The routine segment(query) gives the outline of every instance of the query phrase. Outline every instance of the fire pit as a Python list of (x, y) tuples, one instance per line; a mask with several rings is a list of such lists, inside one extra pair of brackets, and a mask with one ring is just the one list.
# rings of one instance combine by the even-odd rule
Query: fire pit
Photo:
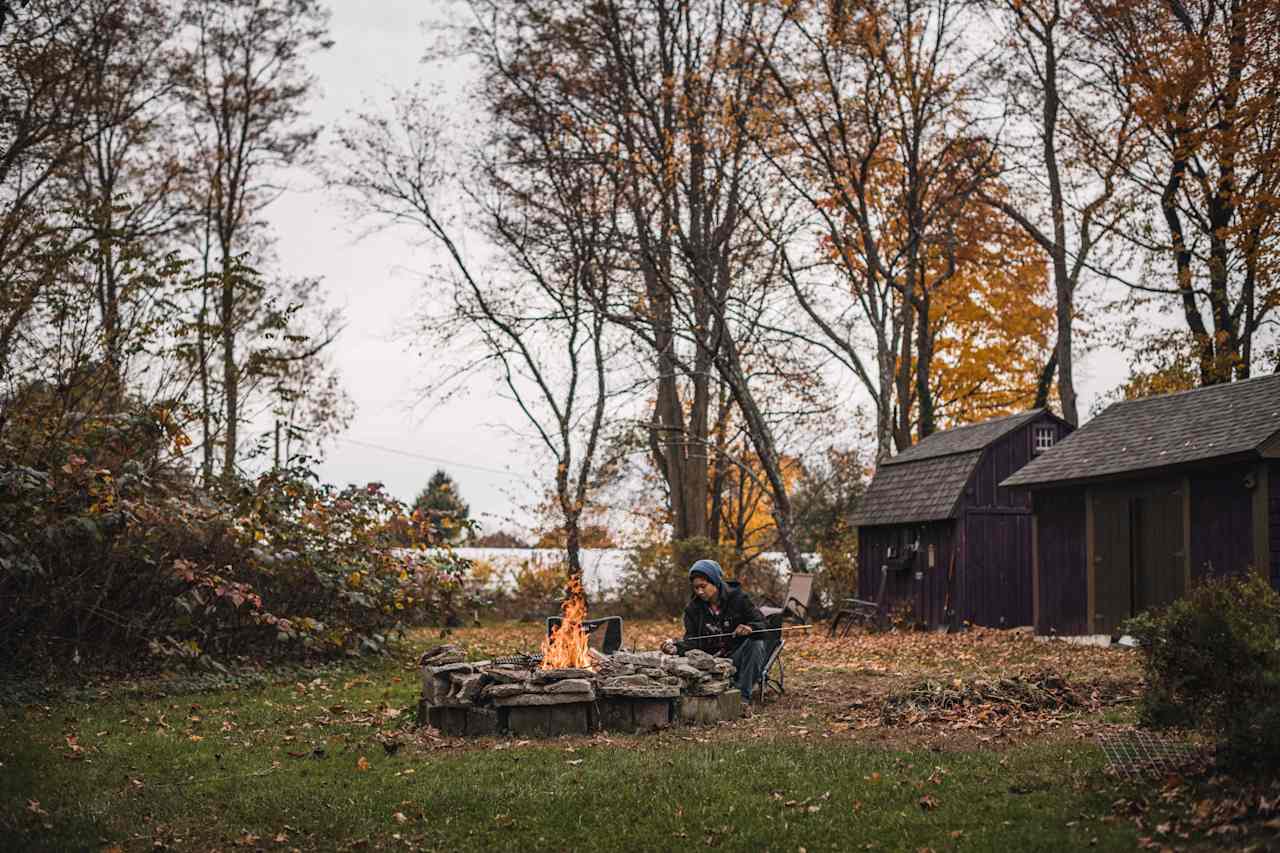
[(534, 659), (523, 665), (511, 659), (465, 662), (461, 650), (444, 645), (423, 656), (423, 690), (418, 719), (452, 736), (477, 736), (504, 733), (521, 736), (550, 736), (586, 733), (597, 730), (632, 732), (659, 729), (679, 720), (692, 723), (711, 723), (741, 715), (741, 695), (732, 686), (733, 665), (727, 660), (693, 650), (686, 656), (666, 655), (656, 652), (589, 654), (590, 667), (539, 668)]
[(552, 629), (539, 656), (519, 656), (487, 661), (466, 662), (460, 649), (447, 645), (431, 650), (422, 656), (423, 688), (418, 719), (450, 735), (476, 736), (503, 733), (525, 736), (550, 736), (586, 733), (600, 729), (631, 732), (659, 729), (679, 720), (708, 723), (741, 715), (741, 694), (730, 686), (734, 668), (730, 661), (695, 650), (682, 657), (653, 652), (602, 654), (590, 649), (582, 625), (587, 607), (579, 578), (569, 578), (560, 624)]

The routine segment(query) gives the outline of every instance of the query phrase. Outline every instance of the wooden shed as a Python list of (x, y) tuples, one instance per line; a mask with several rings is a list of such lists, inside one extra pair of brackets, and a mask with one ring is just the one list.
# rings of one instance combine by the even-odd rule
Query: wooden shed
[(906, 611), (914, 622), (931, 626), (967, 623), (1009, 627), (1031, 624), (1032, 612), (1030, 500), (1025, 490), (1001, 486), (999, 482), (1068, 435), (1071, 426), (1045, 409), (1036, 410), (935, 433), (879, 466), (853, 521), (858, 527), (859, 599), (876, 600), (884, 577), (883, 605), (891, 611)]
[(1139, 612), (1171, 603), (1200, 578), (1241, 573), (1251, 568), (1268, 574), (1273, 585), (1280, 589), (1280, 374), (1140, 400), (1115, 403), (1056, 447), (1003, 481), (1001, 485), (1032, 490), (1033, 508), (1035, 626), (1038, 634), (1114, 636), (1121, 622)]

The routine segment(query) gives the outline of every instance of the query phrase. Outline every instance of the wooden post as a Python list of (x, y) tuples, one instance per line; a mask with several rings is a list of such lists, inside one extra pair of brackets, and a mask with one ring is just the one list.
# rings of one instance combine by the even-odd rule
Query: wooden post
[(1184, 595), (1190, 591), (1192, 581), (1191, 528), (1191, 486), (1189, 476), (1184, 476), (1182, 480), (1183, 506), (1183, 543), (1185, 580), (1184, 585)]
[(1032, 575), (1032, 591), (1033, 601), (1032, 616), (1033, 634), (1038, 634), (1040, 630), (1040, 614), (1041, 610), (1040, 593), (1040, 566), (1038, 546), (1038, 515), (1036, 511), (1034, 494), (1028, 493), (1031, 501), (1031, 553)]
[(1270, 580), (1269, 503), (1269, 478), (1268, 466), (1265, 460), (1254, 465), (1252, 499), (1253, 570), (1265, 579)]

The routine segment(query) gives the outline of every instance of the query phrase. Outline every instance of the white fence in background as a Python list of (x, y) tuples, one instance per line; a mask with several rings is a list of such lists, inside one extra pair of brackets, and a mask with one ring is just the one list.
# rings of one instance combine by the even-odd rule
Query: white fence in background
[[(473, 561), (490, 563), (496, 570), (494, 584), (509, 589), (515, 573), (526, 565), (542, 568), (560, 565), (566, 560), (565, 550), (555, 549), (484, 548), (460, 547), (453, 550), (457, 555)], [(596, 597), (616, 591), (620, 584), (631, 551), (626, 549), (582, 549), (579, 554), (583, 567), (583, 584), (589, 596)], [(785, 555), (780, 552), (768, 552), (757, 558), (775, 566), (781, 578), (789, 574)], [(804, 554), (805, 563), (811, 567), (817, 564), (817, 554)], [(429, 554), (433, 552), (429, 549), (418, 553)], [(407, 548), (405, 554), (415, 553)]]

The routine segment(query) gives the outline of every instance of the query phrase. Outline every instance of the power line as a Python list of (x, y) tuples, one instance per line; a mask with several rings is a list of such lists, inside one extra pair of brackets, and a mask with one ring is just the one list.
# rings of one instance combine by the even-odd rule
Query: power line
[(460, 468), (507, 476), (527, 481), (535, 479), (527, 475), (517, 474), (513, 472), (457, 462), (452, 460), (417, 453), (350, 438), (339, 436), (336, 440), (348, 443), (420, 460), (446, 465), (452, 468)]

